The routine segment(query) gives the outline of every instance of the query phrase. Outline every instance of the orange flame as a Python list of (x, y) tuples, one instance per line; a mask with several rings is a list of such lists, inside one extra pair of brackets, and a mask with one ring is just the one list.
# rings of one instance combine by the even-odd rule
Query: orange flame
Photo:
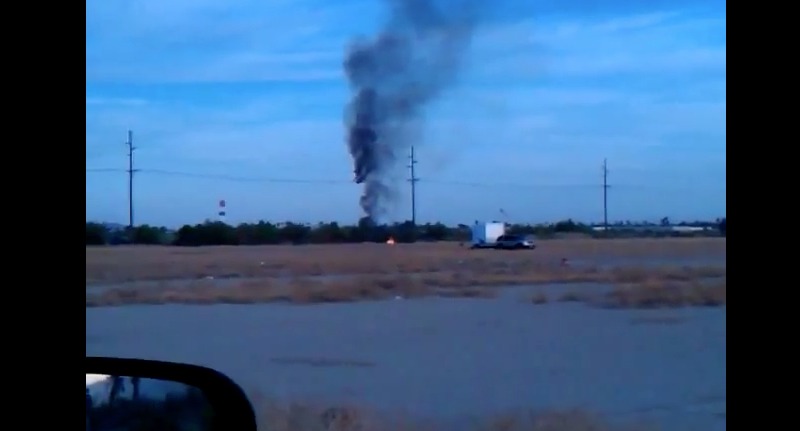
[(386, 242), (386, 244), (390, 245), (394, 245), (395, 243), (395, 241), (393, 237), (389, 237)]

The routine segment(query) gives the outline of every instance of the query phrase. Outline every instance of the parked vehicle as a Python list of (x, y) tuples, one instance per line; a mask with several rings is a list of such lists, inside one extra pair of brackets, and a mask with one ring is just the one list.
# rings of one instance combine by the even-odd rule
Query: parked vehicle
[(503, 235), (499, 237), (495, 243), (495, 248), (500, 249), (535, 249), (536, 247), (532, 237), (528, 235)]
[(497, 239), (505, 234), (505, 223), (497, 222), (481, 223), (477, 222), (472, 226), (471, 248), (495, 248)]

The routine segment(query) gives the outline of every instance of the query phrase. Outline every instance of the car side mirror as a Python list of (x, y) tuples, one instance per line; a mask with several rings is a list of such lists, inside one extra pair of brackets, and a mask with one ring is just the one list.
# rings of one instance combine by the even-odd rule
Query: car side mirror
[(203, 431), (230, 430), (256, 431), (255, 415), (251, 405), (241, 388), (228, 377), (212, 369), (194, 365), (149, 360), (97, 357), (86, 357), (85, 363), (86, 381), (86, 431), (110, 430), (121, 431), (163, 430), (168, 431), (199, 430)]

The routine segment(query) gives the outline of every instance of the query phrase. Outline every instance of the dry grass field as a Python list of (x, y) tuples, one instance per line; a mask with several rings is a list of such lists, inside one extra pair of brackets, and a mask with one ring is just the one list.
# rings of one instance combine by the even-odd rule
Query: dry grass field
[[(172, 303), (248, 303), (281, 301), (301, 304), (381, 299), (397, 297), (408, 298), (435, 295), (463, 297), (494, 297), (496, 286), (589, 282), (618, 285), (606, 299), (606, 305), (627, 307), (681, 305), (711, 305), (725, 303), (724, 287), (726, 242), (724, 238), (675, 239), (631, 239), (609, 240), (575, 239), (542, 241), (536, 250), (507, 251), (497, 250), (472, 250), (458, 243), (374, 244), (183, 248), (173, 247), (86, 247), (87, 306)], [(719, 262), (715, 264), (685, 265), (694, 260)], [(698, 282), (715, 278), (719, 281), (712, 287)], [(91, 292), (98, 285), (115, 288)], [(582, 300), (579, 294), (573, 300)]]
[[(400, 417), (388, 418), (357, 406), (327, 407), (310, 404), (264, 402), (259, 404), (260, 408), (256, 409), (257, 419), (261, 426), (271, 431), (292, 431), (296, 430), (325, 431), (435, 431), (439, 429), (435, 424), (427, 424)], [(512, 413), (497, 416), (468, 428), (468, 431), (642, 431), (656, 429), (650, 426), (639, 424), (622, 424), (610, 422), (598, 415), (583, 410), (573, 409), (560, 411)]]
[[(363, 407), (352, 405), (333, 407), (311, 403), (282, 403), (272, 400), (258, 399), (255, 406), (256, 418), (260, 429), (275, 431), (435, 431), (440, 428), (433, 424), (427, 424), (397, 415), (379, 414)], [(107, 405), (93, 408), (93, 420), (108, 430), (113, 422), (120, 424), (140, 424), (139, 429), (155, 429), (157, 424), (170, 429), (179, 429), (181, 421), (194, 423), (196, 429), (203, 429), (206, 425), (198, 414), (208, 407), (202, 395), (177, 396), (173, 395), (167, 404), (150, 400), (134, 402), (125, 399), (111, 407)], [(470, 427), (471, 431), (645, 431), (649, 427), (612, 424), (600, 416), (580, 409), (558, 411), (514, 413), (499, 415)], [(118, 427), (122, 429), (132, 427)]]
[[(660, 329), (678, 330), (698, 320), (670, 308), (720, 306), (726, 304), (726, 239), (633, 239), (607, 240), (573, 239), (541, 241), (536, 251), (471, 250), (457, 243), (377, 244), (182, 248), (176, 247), (86, 247), (86, 307), (176, 303), (196, 304), (280, 302), (299, 305), (435, 296), (490, 299), (501, 295), (505, 286), (519, 286), (522, 293), (514, 293), (521, 303), (510, 308), (534, 315), (553, 317), (552, 309), (538, 309), (554, 303), (577, 302), (608, 309), (664, 308), (663, 312), (636, 312), (627, 317), (640, 333), (643, 325), (660, 325)], [(282, 399), (272, 400), (250, 393), (261, 427), (274, 431), (313, 430), (366, 431), (448, 431), (455, 428), (419, 422), (414, 418), (371, 411), (361, 402), (332, 408), (326, 404)], [(470, 431), (613, 431), (660, 429), (625, 421), (627, 413), (605, 417), (582, 409), (538, 412), (514, 412), (460, 427)], [(323, 356), (298, 356), (288, 348), (286, 355), (271, 357), (268, 364), (258, 364), (254, 376), (264, 373), (263, 368), (271, 365), (372, 368), (387, 360), (374, 352), (361, 359), (346, 360)], [(276, 344), (256, 337), (252, 351)], [(582, 311), (564, 307), (565, 316), (581, 315)], [(601, 312), (594, 313), (616, 318), (627, 313)], [(137, 311), (158, 313), (158, 308), (148, 308)], [(439, 303), (443, 307), (454, 305), (450, 300)], [(714, 415), (724, 418), (724, 407)], [(105, 328), (102, 319), (93, 328)], [(370, 308), (353, 307), (348, 312)], [(465, 322), (463, 331), (473, 331)], [(586, 406), (578, 402), (564, 406)], [(639, 366), (654, 367), (643, 361)]]

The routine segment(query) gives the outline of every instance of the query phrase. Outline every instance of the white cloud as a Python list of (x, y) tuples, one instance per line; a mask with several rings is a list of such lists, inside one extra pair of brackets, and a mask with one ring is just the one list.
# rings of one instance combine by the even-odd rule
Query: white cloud
[(602, 20), (580, 20), (572, 19), (568, 20), (548, 21), (532, 18), (525, 18), (515, 22), (492, 25), (482, 28), (476, 37), (475, 44), (477, 50), (491, 50), (503, 47), (524, 48), (541, 47), (547, 45), (571, 42), (581, 39), (604, 37), (617, 34), (626, 30), (639, 30), (648, 29), (661, 24), (671, 18), (678, 16), (678, 12), (660, 12), (634, 15)]
[(708, 48), (686, 49), (680, 51), (643, 53), (619, 51), (611, 52), (602, 52), (591, 55), (571, 55), (554, 59), (547, 69), (550, 73), (562, 75), (609, 75), (627, 73), (640, 73), (655, 72), (665, 74), (673, 72), (708, 70), (724, 71), (726, 62), (726, 48)]
[(726, 61), (724, 17), (710, 17), (685, 16), (677, 12), (661, 12), (623, 17), (602, 21), (566, 21), (544, 22), (530, 20), (488, 28), (477, 36), (470, 75), (474, 79), (539, 79), (546, 77), (613, 75), (627, 73), (665, 73), (692, 72), (700, 69), (724, 71)]
[[(87, 5), (87, 80), (109, 80), (159, 82), (198, 81), (319, 81), (344, 82), (341, 61), (344, 49), (351, 37), (366, 30), (375, 20), (355, 20), (351, 17), (380, 13), (381, 2), (359, 4), (343, 2), (321, 8), (318, 3), (305, 0), (270, 2), (239, 0), (221, 3), (208, 0), (167, 2), (147, 0), (142, 2), (127, 3), (94, 1)], [(701, 69), (724, 70), (726, 58), (724, 41), (725, 17), (696, 17), (673, 11), (664, 11), (602, 20), (569, 20), (549, 21), (525, 19), (516, 22), (478, 27), (463, 83), (476, 79), (489, 80), (538, 79), (545, 76), (584, 76), (655, 72), (676, 73)], [(710, 42), (722, 38), (722, 44)]]
[[(137, 106), (125, 105), (106, 106), (99, 110), (87, 111), (86, 153), (92, 156), (92, 167), (113, 168), (123, 166), (125, 160), (122, 144), (126, 130), (133, 129), (138, 148), (137, 159), (142, 168), (174, 170), (174, 166), (193, 166), (203, 172), (249, 175), (259, 174), (263, 177), (265, 166), (271, 176), (297, 177), (350, 178), (350, 162), (344, 142), (344, 127), (340, 118), (317, 119), (306, 117), (271, 119), (270, 108), (276, 113), (287, 107), (273, 104), (277, 98), (264, 98), (239, 104), (204, 108), (173, 103), (166, 103)], [(318, 172), (297, 172), (306, 166), (315, 166)]]
[(341, 57), (344, 34), (339, 34), (341, 14), (350, 12), (351, 6), (323, 7), (310, 8), (307, 1), (279, 2), (258, 2), (242, 0), (231, 2), (164, 2), (149, 0), (130, 4), (117, 2), (101, 2), (87, 6), (87, 81), (162, 82), (167, 81), (301, 80), (341, 79), (339, 58), (332, 63), (325, 58)]
[[(580, 152), (591, 158), (622, 151), (645, 155), (649, 148), (668, 145), (672, 136), (684, 134), (715, 138), (724, 145), (726, 105), (724, 101), (662, 101), (655, 97), (636, 97), (599, 88), (559, 89), (541, 88), (518, 92), (475, 91), (472, 99), (454, 96), (452, 106), (444, 106), (427, 117), (421, 143), (432, 151), (464, 153), (468, 164), (479, 154), (484, 164), (505, 166), (508, 150), (524, 159), (529, 152), (531, 159), (542, 160), (544, 153), (563, 158), (567, 152)], [(340, 114), (345, 94), (325, 93), (306, 99), (287, 93), (253, 99), (237, 104), (208, 107), (171, 103), (140, 105), (103, 105), (87, 111), (87, 153), (103, 153), (109, 142), (123, 142), (125, 129), (132, 128), (142, 149), (141, 154), (145, 161), (163, 166), (186, 162), (246, 167), (274, 166), (290, 177), (305, 165), (322, 166), (319, 177), (348, 176), (350, 162), (344, 143), (345, 130)], [(482, 97), (495, 98), (507, 109), (481, 114), (476, 101)], [(327, 116), (308, 115), (303, 107), (320, 103), (320, 99), (333, 100)], [(124, 162), (121, 151), (112, 155), (115, 163)], [(471, 106), (467, 112), (456, 110), (458, 103)]]
[(323, 81), (344, 80), (344, 75), (340, 65), (341, 61), (341, 53), (328, 51), (311, 51), (307, 52), (281, 53), (266, 55), (251, 52), (235, 53), (221, 58), (213, 64), (209, 65), (204, 69), (195, 71), (194, 75), (196, 80), (221, 81), (254, 80), (259, 81)]
[[(485, 28), (476, 35), (471, 67), (459, 87), (454, 88), (430, 110), (421, 151), (427, 152), (427, 176), (472, 174), (476, 165), (489, 167), (486, 182), (524, 182), (532, 172), (567, 183), (570, 178), (594, 178), (599, 160), (608, 155), (618, 165), (653, 167), (652, 151), (668, 149), (677, 134), (694, 135), (693, 139), (713, 138), (709, 144), (716, 152), (724, 144), (726, 107), (724, 94), (725, 66), (724, 19), (700, 18), (665, 12), (598, 21), (523, 22)], [(351, 162), (344, 143), (342, 109), (347, 97), (340, 64), (343, 47), (354, 30), (342, 30), (332, 21), (341, 10), (327, 8), (318, 15), (304, 10), (307, 19), (258, 16), (222, 18), (219, 24), (186, 18), (161, 50), (172, 54), (153, 63), (146, 58), (147, 44), (138, 52), (142, 57), (123, 61), (124, 55), (87, 65), (87, 78), (160, 81), (315, 80), (336, 83), (315, 93), (279, 92), (249, 96), (246, 101), (209, 107), (199, 104), (87, 97), (87, 153), (107, 155), (112, 163), (124, 163), (123, 143), (125, 130), (132, 127), (140, 144), (139, 159), (144, 166), (165, 167), (187, 162), (224, 172), (302, 178), (349, 178)], [(205, 25), (209, 34), (219, 33), (225, 43), (210, 46), (194, 59), (187, 44)], [(128, 40), (156, 40), (154, 35), (170, 33), (164, 22), (130, 32)], [(698, 90), (651, 84), (664, 77), (685, 76)], [(631, 73), (647, 78), (651, 85), (629, 86)], [(701, 82), (691, 76), (696, 71), (710, 71), (713, 78)], [(600, 76), (625, 79), (615, 86), (592, 78)], [(272, 28), (258, 27), (266, 20), (285, 21)], [(548, 76), (562, 81), (557, 86), (547, 81)], [(708, 155), (693, 163), (711, 163)], [(335, 36), (318, 40), (313, 37), (329, 33)], [(93, 52), (96, 59), (101, 52), (97, 46)], [(566, 79), (592, 79), (575, 83)], [(92, 44), (87, 39), (87, 59)], [(189, 1), (180, 7), (194, 8)]]
[(672, 10), (668, 12), (660, 12), (643, 14), (624, 17), (613, 19), (587, 26), (590, 32), (603, 33), (613, 33), (628, 30), (632, 30), (646, 28), (660, 24), (669, 19), (677, 16), (680, 14)]
[(145, 105), (149, 102), (143, 99), (129, 98), (109, 98), (87, 97), (86, 100), (86, 106), (100, 106), (115, 105), (138, 106)]
[(599, 87), (549, 87), (529, 85), (522, 85), (508, 88), (467, 87), (458, 89), (442, 103), (442, 110), (447, 112), (476, 113), (483, 116), (488, 115), (500, 116), (517, 115), (535, 112), (552, 112), (553, 108), (588, 107), (623, 101), (630, 101), (635, 94)]

